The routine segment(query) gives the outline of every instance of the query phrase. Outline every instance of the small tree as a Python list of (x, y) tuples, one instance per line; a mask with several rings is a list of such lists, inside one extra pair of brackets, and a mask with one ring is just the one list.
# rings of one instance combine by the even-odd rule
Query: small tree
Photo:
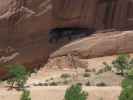
[(10, 77), (7, 81), (8, 84), (11, 85), (11, 89), (12, 89), (14, 85), (15, 85), (20, 88), (24, 88), (24, 84), (25, 84), (28, 78), (29, 73), (28, 72), (24, 66), (16, 64), (12, 65), (7, 66), (9, 67), (9, 75)]
[(82, 91), (82, 89), (81, 85), (75, 84), (77, 85), (72, 85), (71, 87), (66, 90), (65, 96), (65, 100), (86, 100), (88, 95), (88, 93), (84, 91)]
[(30, 93), (31, 92), (27, 90), (23, 90), (23, 92), (21, 96), (21, 99), (19, 100), (31, 100)]

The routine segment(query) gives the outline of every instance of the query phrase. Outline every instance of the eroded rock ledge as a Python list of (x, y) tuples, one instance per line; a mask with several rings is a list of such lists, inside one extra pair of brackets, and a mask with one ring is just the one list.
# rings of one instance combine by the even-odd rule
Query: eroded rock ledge
[(73, 54), (77, 55), (81, 58), (88, 58), (86, 59), (90, 58), (102, 56), (106, 56), (116, 54), (125, 53), (129, 53), (133, 52), (133, 31), (124, 31), (122, 32), (115, 32), (114, 34), (112, 33), (113, 34), (108, 33), (102, 34), (98, 34), (95, 36), (83, 38), (83, 39), (75, 41), (67, 45), (66, 45), (53, 53), (54, 54), (51, 54), (50, 58), (58, 57), (60, 56), (64, 56), (68, 54)]

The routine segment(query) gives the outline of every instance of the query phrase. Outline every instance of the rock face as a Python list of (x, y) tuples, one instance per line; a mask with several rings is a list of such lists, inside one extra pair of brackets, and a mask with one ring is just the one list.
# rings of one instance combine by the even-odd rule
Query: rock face
[[(36, 64), (33, 66), (40, 66), (40, 63), (47, 61), (49, 54), (61, 47), (62, 47), (62, 48), (51, 56), (52, 57), (61, 56), (74, 51), (83, 57), (91, 57), (102, 56), (115, 53), (124, 52), (129, 52), (133, 51), (132, 46), (128, 46), (132, 44), (132, 32), (130, 33), (123, 33), (118, 36), (116, 36), (117, 34), (106, 36), (103, 35), (99, 37), (99, 36), (82, 39), (78, 41), (71, 44), (71, 43), (63, 47), (62, 46), (71, 41), (65, 40), (64, 40), (60, 42), (52, 44), (49, 43), (48, 38), (48, 31), (52, 28), (57, 26), (72, 25), (85, 25), (89, 26), (88, 23), (94, 24), (95, 20), (94, 15), (97, 16), (95, 15), (96, 7), (96, 1), (98, 0), (78, 0), (76, 3), (76, 6), (73, 6), (75, 3), (73, 0), (4, 0), (0, 0), (0, 48), (4, 50), (8, 47), (15, 48), (15, 50), (20, 54), (14, 58), (13, 62), (21, 63), (25, 63), (28, 65)], [(53, 10), (57, 14), (62, 7), (63, 3), (64, 5), (64, 9), (62, 9), (62, 13), (60, 13), (59, 17), (63, 15), (63, 19), (65, 15), (65, 21), (61, 19), (56, 17), (53, 14)], [(81, 21), (77, 20), (68, 20), (68, 18), (78, 17), (79, 16), (81, 17)], [(82, 8), (81, 2), (82, 3), (86, 5), (81, 12)], [(73, 11), (70, 14), (69, 11)], [(101, 6), (101, 10), (103, 5)], [(82, 15), (84, 16), (80, 16), (80, 14)], [(82, 12), (83, 14), (79, 13)], [(100, 26), (102, 25), (97, 24)], [(54, 6), (51, 5), (54, 4)], [(88, 11), (88, 13), (85, 12)], [(87, 24), (84, 23), (87, 22)], [(118, 0), (121, 1), (123, 0)], [(119, 6), (122, 7), (124, 6)], [(5, 55), (0, 55), (3, 56)]]
[(133, 31), (125, 31), (121, 32), (115, 32), (102, 34), (98, 34), (95, 36), (89, 37), (89, 38), (87, 37), (83, 39), (75, 41), (67, 45), (66, 45), (55, 52), (51, 55), (51, 58), (55, 57), (64, 56), (70, 54), (76, 55), (77, 57), (77, 55), (81, 58), (89, 58), (101, 56), (117, 54), (124, 53), (129, 53), (133, 52), (133, 38), (132, 40), (133, 36)]
[(4, 50), (9, 46), (16, 49), (19, 53), (20, 55), (16, 57), (13, 62), (15, 62), (24, 63), (22, 62), (29, 63), (27, 62), (33, 63), (33, 61), (44, 58), (44, 61), (47, 60), (49, 52), (51, 52), (49, 43), (48, 42), (48, 35), (47, 33), (49, 29), (53, 27), (53, 19), (51, 15), (51, 7), (52, 9), (51, 1), (49, 0), (26, 0), (28, 1), (22, 0), (0, 0), (0, 48)]

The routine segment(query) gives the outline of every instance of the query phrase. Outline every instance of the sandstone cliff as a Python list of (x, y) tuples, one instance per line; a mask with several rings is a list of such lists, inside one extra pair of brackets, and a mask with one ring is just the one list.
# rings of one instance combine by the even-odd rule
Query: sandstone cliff
[(51, 58), (62, 56), (65, 56), (69, 54), (74, 54), (72, 55), (79, 56), (81, 58), (87, 58), (87, 59), (89, 58), (101, 56), (117, 54), (124, 53), (129, 53), (133, 52), (133, 38), (132, 40), (133, 36), (133, 31), (116, 31), (114, 32), (110, 32), (102, 34), (97, 34), (93, 36), (84, 38), (73, 42), (69, 44), (64, 46), (58, 50), (56, 51), (52, 54), (51, 53)]
[(52, 9), (51, 1), (49, 0), (26, 0), (28, 1), (22, 0), (0, 0), (0, 48), (4, 50), (5, 49), (9, 46), (17, 50), (20, 54), (14, 61), (16, 62), (16, 61), (21, 63), (26, 62), (31, 62), (36, 60), (37, 59), (42, 59), (44, 56), (44, 60), (46, 60), (50, 51), (49, 46), (47, 33), (50, 28), (52, 27), (53, 23), (53, 19), (51, 15), (51, 7)]
[[(115, 53), (128, 52), (132, 52), (133, 51), (132, 44), (133, 44), (132, 37), (132, 32), (117, 32), (100, 35), (93, 36), (91, 37), (87, 37), (83, 39), (76, 40), (75, 42), (69, 41), (65, 39), (57, 43), (51, 44), (49, 43), (48, 38), (48, 30), (56, 26), (57, 26), (57, 24), (62, 26), (62, 21), (59, 21), (53, 16), (52, 9), (56, 10), (52, 4), (51, 0), (26, 0), (28, 1), (22, 0), (0, 0), (0, 47), (2, 50), (6, 50), (6, 48), (10, 47), (15, 49), (19, 54), (15, 58), (12, 62), (25, 63), (29, 65), (35, 64), (35, 66), (40, 66), (41, 62), (46, 62), (50, 54), (56, 50), (58, 50), (56, 52), (51, 55), (51, 57), (55, 57), (59, 56), (66, 55), (69, 53), (75, 52), (81, 57), (85, 58), (101, 56), (114, 54)], [(70, 2), (71, 4), (69, 8), (73, 8), (72, 13), (65, 13), (65, 17), (69, 18), (74, 16), (75, 17), (79, 16), (79, 11), (81, 8), (73, 7), (73, 2), (71, 2), (73, 0), (69, 0)], [(77, 20), (75, 21), (74, 19), (74, 22), (65, 21), (64, 24), (69, 25), (76, 25), (80, 24)], [(72, 9), (62, 9), (62, 10), (64, 14), (64, 11), (68, 12)], [(77, 3), (78, 7), (80, 7), (83, 5), (80, 5), (81, 0), (75, 3)], [(92, 13), (87, 13), (90, 18), (89, 20), (93, 19), (91, 15), (90, 14)], [(87, 6), (85, 6), (84, 10), (88, 11), (88, 10)], [(88, 19), (85, 14), (82, 19), (86, 18)], [(64, 2), (67, 4), (66, 0)], [(7, 56), (3, 55), (2, 56), (6, 57)], [(91, 5), (91, 9), (93, 8)]]

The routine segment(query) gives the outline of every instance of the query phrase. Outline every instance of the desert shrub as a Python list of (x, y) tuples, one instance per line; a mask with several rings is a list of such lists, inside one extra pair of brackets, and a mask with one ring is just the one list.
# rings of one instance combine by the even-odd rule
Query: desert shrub
[(79, 82), (76, 84), (82, 86), (82, 84), (83, 83)]
[(92, 85), (91, 84), (89, 80), (85, 85), (88, 86)]
[(64, 75), (63, 73), (60, 77), (65, 79), (66, 78), (70, 78), (72, 76), (66, 73)]
[(31, 92), (27, 90), (23, 90), (23, 92), (21, 96), (21, 99), (19, 100), (31, 100), (30, 93)]
[(39, 83), (37, 84), (33, 84), (33, 86), (48, 86), (48, 83)]
[(58, 84), (59, 83), (52, 81), (54, 82), (49, 83), (50, 86), (57, 86)]
[(69, 84), (69, 80), (64, 80), (63, 83), (64, 85), (68, 85)]
[(91, 70), (87, 68), (86, 67), (85, 72), (91, 72)]
[(88, 93), (82, 90), (82, 89), (81, 85), (75, 84), (77, 85), (72, 85), (71, 87), (67, 89), (65, 93), (65, 98), (64, 96), (65, 100), (86, 100), (88, 95)]
[(11, 87), (12, 89), (14, 85), (18, 87), (19, 88), (24, 88), (24, 84), (25, 84), (28, 78), (29, 74), (28, 72), (23, 65), (15, 64), (14, 65), (10, 65), (9, 70), (9, 75), (10, 77), (7, 81), (8, 84), (12, 86)]
[(105, 67), (99, 70), (96, 74), (100, 74), (108, 71), (112, 71), (112, 66), (108, 64), (105, 62), (103, 62), (103, 64)]
[(37, 86), (44, 86), (44, 83), (38, 83)]
[(98, 70), (97, 74), (96, 72), (97, 75), (100, 74), (104, 73), (104, 69), (99, 69), (101, 70)]
[(96, 72), (96, 68), (95, 70), (93, 67), (92, 72)]
[(85, 77), (90, 77), (90, 73), (87, 73), (87, 72), (82, 75)]
[(115, 68), (117, 72), (115, 73), (125, 76), (126, 75), (128, 70), (132, 68), (133, 68), (133, 59), (131, 58), (130, 57), (128, 54), (120, 54), (122, 55), (118, 55), (118, 56), (113, 62), (112, 60), (112, 65), (110, 65), (105, 62), (103, 63), (105, 66), (104, 71), (111, 71), (113, 67), (114, 68)]
[(106, 83), (102, 82), (98, 83), (97, 82), (96, 86), (107, 86)]
[(104, 70), (105, 72), (110, 71), (112, 70), (112, 66), (111, 66), (105, 62), (103, 62), (104, 67), (105, 65)]
[(105, 67), (104, 68), (99, 70), (96, 74), (100, 74), (105, 72), (113, 70), (112, 69), (112, 67), (105, 62), (103, 62), (103, 63)]
[(125, 54), (122, 54), (120, 55), (116, 58), (117, 59), (113, 61), (112, 64), (114, 68), (117, 68), (115, 69), (123, 75), (126, 74), (124, 72), (128, 69), (129, 69), (131, 65), (130, 64), (130, 59), (129, 55)]
[(48, 86), (48, 83), (43, 83), (43, 86)]

